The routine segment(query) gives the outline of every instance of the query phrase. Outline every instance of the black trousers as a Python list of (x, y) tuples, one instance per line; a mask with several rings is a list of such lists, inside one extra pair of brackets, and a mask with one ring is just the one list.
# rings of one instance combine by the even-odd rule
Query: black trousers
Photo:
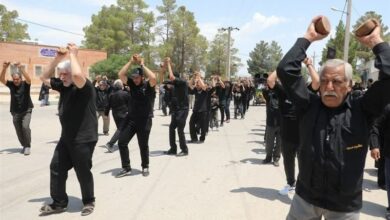
[(175, 130), (177, 129), (178, 134), (179, 138), (180, 148), (183, 152), (188, 152), (188, 148), (186, 144), (185, 133), (184, 135), (184, 130), (186, 123), (186, 118), (187, 120), (189, 110), (187, 109), (185, 110), (181, 110), (173, 111), (171, 117), (171, 122), (169, 128), (169, 135), (170, 147), (172, 151), (177, 151), (176, 139), (175, 134)]
[(26, 112), (18, 113), (11, 113), (13, 117), (13, 122), (16, 132), (19, 141), (22, 146), (26, 148), (27, 147), (31, 147), (31, 134), (30, 123), (31, 119), (32, 109), (28, 109)]
[(119, 140), (120, 134), (120, 130), (121, 126), (126, 119), (125, 117), (120, 117), (113, 115), (114, 119), (117, 129), (114, 134), (111, 138), (109, 142), (108, 143), (108, 144), (113, 145)]
[(229, 97), (226, 101), (226, 103), (224, 107), (225, 108), (226, 120), (230, 120), (230, 104), (231, 100)]
[(137, 135), (138, 143), (140, 151), (142, 164), (141, 162), (142, 168), (149, 168), (149, 144), (148, 146), (149, 137), (152, 125), (152, 118), (144, 118), (142, 119), (138, 119), (136, 120), (132, 119), (128, 119), (122, 127), (120, 132), (120, 136), (118, 142), (122, 166), (122, 168), (131, 169), (130, 163), (129, 152), (128, 144), (135, 134)]
[(222, 125), (223, 125), (225, 117), (225, 110), (226, 100), (222, 100), (221, 102), (220, 100), (220, 103), (218, 107), (219, 107), (221, 120), (220, 123)]
[(190, 128), (190, 132), (191, 140), (194, 141), (198, 141), (198, 137), (196, 131), (196, 125), (199, 125), (201, 134), (199, 138), (200, 141), (204, 141), (205, 140), (206, 132), (208, 128), (208, 116), (207, 112), (193, 112), (190, 118), (190, 123), (189, 121)]
[(66, 182), (68, 175), (68, 171), (73, 167), (75, 171), (81, 188), (82, 200), (84, 204), (90, 203), (95, 201), (94, 192), (94, 182), (91, 170), (92, 166), (92, 157), (96, 143), (97, 141), (85, 143), (68, 143), (61, 138), (56, 147), (54, 153), (50, 166), (50, 192), (54, 205), (62, 207), (66, 207), (68, 203), (68, 197), (66, 193)]
[(280, 143), (280, 127), (278, 126), (268, 126), (267, 124), (266, 129), (267, 132), (266, 137), (266, 159), (269, 160), (273, 159), (273, 161), (279, 161), (280, 157), (281, 146)]
[(281, 147), (283, 159), (285, 175), (286, 175), (287, 182), (290, 186), (294, 186), (296, 181), (295, 176), (295, 158), (296, 158), (299, 146), (299, 143), (295, 143), (291, 142), (281, 139)]
[[(385, 159), (384, 154), (381, 154), (382, 155), (380, 159), (376, 162), (378, 162), (378, 166), (377, 183), (379, 185), (384, 185), (386, 184), (385, 177)], [(382, 153), (382, 151), (380, 152)]]

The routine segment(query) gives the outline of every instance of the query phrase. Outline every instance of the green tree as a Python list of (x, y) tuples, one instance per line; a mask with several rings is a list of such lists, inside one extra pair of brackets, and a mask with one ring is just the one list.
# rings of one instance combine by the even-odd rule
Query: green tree
[(98, 62), (93, 65), (92, 65), (90, 70), (95, 76), (98, 75), (107, 75), (108, 78), (113, 79), (117, 79), (118, 77), (118, 73), (123, 66), (127, 63), (130, 58), (130, 55), (125, 55), (113, 54), (108, 57), (108, 59)]
[(0, 31), (1, 37), (5, 38), (6, 41), (14, 41), (26, 39), (30, 39), (29, 35), (27, 32), (28, 25), (27, 24), (23, 24), (15, 21), (18, 17), (18, 12), (14, 10), (12, 11), (7, 11), (7, 9), (4, 5), (0, 4)]
[[(215, 36), (213, 40), (210, 44), (208, 55), (208, 62), (206, 70), (207, 76), (213, 74), (226, 75), (227, 55), (228, 34), (220, 30)], [(234, 39), (231, 38), (230, 52), (231, 54), (231, 76), (233, 76), (237, 73), (239, 65), (241, 67), (241, 61), (239, 57), (237, 57), (238, 49), (233, 48), (234, 43)]]
[(169, 38), (173, 30), (172, 29), (173, 23), (174, 21), (175, 11), (177, 7), (176, 2), (176, 0), (162, 0), (163, 4), (162, 6), (157, 6), (157, 10), (158, 10), (160, 14), (157, 18), (157, 21), (159, 21), (163, 22), (163, 25), (157, 28), (157, 32), (161, 35), (162, 38), (164, 43), (165, 43), (169, 42)]
[(253, 51), (249, 54), (250, 59), (248, 60), (247, 61), (248, 67), (248, 71), (251, 75), (268, 73), (275, 70), (277, 66), (283, 55), (281, 47), (279, 46), (277, 42), (273, 41), (270, 43), (264, 41), (260, 41), (255, 47)]
[(154, 33), (152, 30), (155, 24), (154, 16), (152, 12), (146, 12), (148, 5), (142, 0), (117, 0), (117, 5), (103, 6), (97, 15), (92, 15), (92, 24), (84, 28), (85, 36), (85, 40), (83, 43), (87, 48), (108, 50), (106, 51), (110, 54), (123, 54), (144, 52), (144, 55), (150, 63), (150, 54), (151, 44), (154, 40)]

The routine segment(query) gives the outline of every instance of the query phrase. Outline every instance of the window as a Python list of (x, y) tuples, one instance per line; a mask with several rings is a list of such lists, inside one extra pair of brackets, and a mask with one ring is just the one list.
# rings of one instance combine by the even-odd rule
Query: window
[(43, 67), (39, 65), (36, 65), (34, 69), (35, 75), (36, 76), (41, 76), (43, 72)]

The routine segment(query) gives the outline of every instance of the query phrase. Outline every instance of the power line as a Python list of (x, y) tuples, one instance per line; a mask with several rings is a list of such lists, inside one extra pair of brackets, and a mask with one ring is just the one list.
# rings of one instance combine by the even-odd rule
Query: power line
[(18, 18), (15, 19), (23, 22), (32, 24), (46, 28), (58, 31), (67, 33), (80, 36), (84, 37), (84, 34), (77, 33), (65, 30), (59, 28), (53, 27), (46, 25), (30, 21)]

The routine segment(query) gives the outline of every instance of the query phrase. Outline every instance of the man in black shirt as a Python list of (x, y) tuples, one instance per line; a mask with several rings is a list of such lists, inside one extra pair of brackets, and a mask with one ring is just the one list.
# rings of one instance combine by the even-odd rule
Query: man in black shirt
[(197, 144), (198, 140), (196, 125), (200, 127), (201, 134), (199, 138), (200, 143), (204, 143), (208, 124), (208, 112), (207, 101), (209, 96), (207, 90), (207, 88), (202, 79), (199, 73), (195, 73), (191, 83), (189, 85), (189, 93), (195, 95), (195, 101), (192, 114), (190, 120), (189, 124), (190, 128), (191, 142)]
[(121, 80), (120, 81), (119, 79), (114, 82), (112, 87), (112, 91), (109, 96), (108, 104), (105, 110), (105, 114), (108, 118), (110, 109), (112, 109), (112, 113), (117, 129), (113, 136), (111, 138), (109, 142), (105, 145), (108, 151), (112, 153), (114, 151), (113, 146), (118, 140), (120, 136), (120, 129), (122, 124), (126, 119), (128, 112), (128, 103), (130, 96), (129, 92), (124, 90), (123, 84)]
[[(42, 215), (46, 215), (66, 211), (68, 203), (68, 197), (66, 193), (66, 182), (69, 170), (73, 167), (75, 171), (81, 187), (82, 199), (84, 206), (81, 213), (83, 216), (91, 214), (95, 208), (94, 185), (93, 176), (91, 171), (92, 165), (92, 157), (96, 143), (98, 139), (97, 135), (96, 96), (95, 88), (82, 72), (77, 57), (78, 47), (74, 44), (68, 44), (68, 52), (64, 54), (58, 53), (48, 68), (41, 77), (41, 81), (60, 93), (59, 114), (62, 130), (60, 139), (55, 149), (53, 157), (50, 166), (50, 193), (54, 203), (44, 205), (40, 210)], [(56, 66), (57, 67), (60, 78), (49, 78), (54, 74)], [(62, 61), (67, 55), (68, 53), (71, 60)]]
[[(134, 54), (128, 63), (123, 66), (118, 75), (122, 82), (130, 87), (130, 94), (128, 114), (126, 119), (121, 129), (118, 144), (120, 152), (122, 166), (122, 170), (116, 175), (117, 178), (126, 176), (131, 174), (131, 170), (129, 154), (128, 144), (135, 134), (137, 135), (138, 143), (140, 149), (142, 164), (142, 173), (145, 177), (149, 175), (149, 137), (152, 125), (153, 112), (154, 102), (156, 94), (155, 88), (156, 82), (156, 75), (144, 65), (144, 60), (139, 55)], [(132, 70), (131, 78), (127, 76), (128, 70), (133, 63), (141, 66)], [(147, 82), (144, 78), (144, 74), (148, 78)]]
[(107, 81), (105, 80), (100, 80), (97, 87), (95, 87), (96, 89), (96, 96), (97, 115), (98, 121), (101, 116), (103, 120), (103, 134), (107, 136), (109, 135), (109, 131), (110, 119), (109, 115), (105, 115), (105, 111), (109, 103), (109, 97), (111, 90)]
[[(19, 72), (20, 73), (12, 73), (12, 81), (5, 79), (5, 74), (11, 62), (4, 62), (2, 71), (0, 77), (0, 81), (10, 89), (11, 98), (10, 109), (11, 114), (13, 117), (13, 122), (19, 141), (23, 148), (21, 152), (25, 155), (29, 155), (31, 148), (31, 133), (30, 124), (33, 105), (30, 94), (31, 79), (28, 73), (26, 73), (24, 67), (18, 63), (14, 64)], [(21, 74), (24, 76), (25, 80), (22, 80)]]
[[(290, 100), (285, 91), (283, 87), (277, 80), (276, 70), (269, 75), (267, 79), (267, 83), (268, 87), (272, 89), (276, 92), (279, 99), (279, 107), (281, 115), (280, 125), (281, 147), (283, 158), (284, 169), (286, 176), (287, 184), (284, 188), (279, 191), (279, 194), (284, 195), (295, 191), (295, 160), (299, 146), (299, 123), (295, 104)], [(309, 74), (311, 78), (310, 89), (313, 91), (317, 91), (319, 87), (319, 77), (317, 73), (312, 66), (311, 58), (307, 58), (302, 62), (305, 63), (309, 71)]]
[[(372, 93), (374, 85), (361, 97), (352, 97), (351, 92), (351, 84), (353, 72), (351, 65), (339, 59), (332, 59), (325, 62), (320, 71), (320, 96), (308, 91), (304, 79), (301, 74), (301, 63), (306, 57), (306, 51), (312, 42), (325, 38), (326, 36), (315, 32), (315, 24), (322, 16), (314, 17), (303, 38), (299, 38), (295, 44), (278, 65), (277, 74), (288, 95), (296, 106), (300, 122), (299, 138), (300, 146), (298, 155), (299, 165), (299, 171), (295, 195), (287, 219), (318, 219), (323, 216), (327, 219), (359, 219), (359, 213), (362, 206), (362, 188), (364, 165), (366, 160), (370, 113), (377, 111), (378, 107), (369, 104), (367, 100), (378, 96), (380, 100), (381, 93)], [(380, 25), (378, 25), (369, 36), (357, 38), (362, 44), (371, 48), (376, 56), (375, 65), (379, 70), (379, 79), (390, 78), (390, 46), (380, 38)], [(387, 93), (388, 89), (381, 91)]]
[(175, 134), (176, 127), (178, 133), (181, 152), (177, 156), (184, 156), (188, 155), (188, 148), (186, 142), (184, 131), (189, 110), (188, 93), (188, 85), (187, 81), (180, 78), (178, 73), (174, 74), (172, 70), (170, 58), (166, 58), (164, 66), (168, 69), (170, 83), (173, 84), (171, 102), (171, 121), (169, 129), (169, 133), (170, 149), (164, 153), (171, 155), (176, 155), (177, 151), (177, 148)]
[(212, 78), (212, 86), (214, 87), (219, 100), (219, 105), (218, 107), (220, 111), (220, 118), (221, 116), (220, 126), (223, 127), (223, 124), (225, 119), (225, 115), (226, 97), (225, 83), (221, 80), (220, 76), (216, 76)]

